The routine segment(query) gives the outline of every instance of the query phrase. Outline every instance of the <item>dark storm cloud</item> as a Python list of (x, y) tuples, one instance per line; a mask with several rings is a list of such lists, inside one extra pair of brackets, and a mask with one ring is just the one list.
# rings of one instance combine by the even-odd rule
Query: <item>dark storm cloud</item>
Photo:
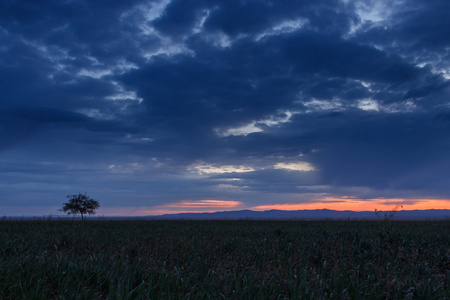
[[(125, 75), (125, 81), (143, 97), (145, 105), (149, 106), (149, 111), (156, 113), (150, 120), (165, 119), (165, 114), (181, 117), (167, 121), (193, 121), (174, 125), (189, 130), (198, 123), (209, 130), (213, 124), (220, 125), (221, 118), (225, 122), (240, 122), (263, 117), (279, 109), (289, 109), (300, 108), (295, 103), (301, 92), (305, 98), (310, 97), (330, 98), (340, 96), (345, 100), (353, 100), (359, 96), (383, 95), (387, 102), (402, 101), (409, 98), (424, 96), (435, 90), (440, 90), (446, 86), (440, 78), (426, 78), (429, 74), (404, 62), (398, 57), (390, 57), (378, 50), (333, 38), (308, 32), (273, 38), (257, 43), (251, 40), (240, 41), (229, 50), (210, 48), (204, 53), (205, 49), (199, 49), (201, 59), (194, 57), (182, 57), (175, 59), (159, 59), (139, 70), (132, 71)], [(348, 82), (353, 79), (369, 81), (390, 90), (376, 93), (369, 92), (358, 83)]]
[[(397, 185), (395, 181), (407, 175), (445, 161), (448, 153), (449, 139), (445, 137), (445, 133), (450, 129), (447, 124), (433, 120), (432, 116), (401, 114), (384, 116), (360, 116), (342, 115), (346, 122), (322, 119), (321, 123), (328, 123), (327, 129), (321, 131), (322, 136), (317, 142), (320, 151), (312, 155), (312, 160), (322, 172), (324, 183), (329, 184), (356, 186), (370, 186), (382, 189)], [(420, 186), (421, 182), (411, 182), (411, 185)], [(435, 174), (436, 179), (446, 174)]]
[[(174, 59), (159, 59), (139, 70), (132, 71), (125, 75), (125, 82), (144, 99), (143, 103), (147, 108), (147, 113), (141, 122), (150, 126), (156, 134), (165, 135), (171, 132), (180, 137), (172, 143), (190, 144), (193, 148), (179, 154), (188, 156), (192, 153), (198, 154), (198, 158), (207, 156), (209, 152), (218, 152), (227, 143), (231, 143), (230, 148), (239, 147), (239, 140), (252, 140), (252, 137), (233, 138), (216, 142), (212, 129), (220, 126), (238, 127), (255, 120), (262, 119), (279, 110), (306, 110), (298, 101), (312, 97), (327, 99), (338, 97), (350, 105), (356, 100), (374, 96), (381, 102), (392, 103), (418, 99), (444, 89), (447, 85), (443, 79), (408, 64), (398, 57), (391, 57), (378, 50), (329, 37), (324, 41), (315, 34), (308, 32), (268, 39), (257, 43), (250, 40), (240, 41), (230, 49), (204, 48), (196, 52), (201, 54), (201, 61), (196, 57), (181, 57)], [(270, 152), (281, 152), (292, 149), (312, 148), (301, 138), (302, 143), (291, 145), (291, 136), (279, 141), (281, 149), (276, 149), (273, 140), (283, 135), (283, 130), (276, 130), (273, 137), (264, 133), (258, 135), (260, 143), (249, 143), (252, 153), (259, 152), (261, 156), (265, 148)], [(371, 92), (354, 79), (372, 82), (380, 91)], [(311, 121), (302, 130), (315, 126), (316, 120), (307, 118)], [(246, 157), (241, 150), (232, 155)]]
[(413, 5), (366, 1), (226, 1), (167, 1), (47, 1), (41, 4), (34, 1), (3, 1), (0, 5), (0, 148), (2, 154), (0, 170), (6, 195), (20, 202), (34, 192), (45, 197), (93, 189), (109, 200), (110, 207), (119, 206), (124, 197), (130, 197), (129, 206), (149, 207), (182, 200), (211, 199), (238, 200), (250, 206), (262, 203), (306, 201), (324, 196), (391, 197), (448, 197), (446, 168), (449, 164), (449, 69), (447, 1), (415, 1)]

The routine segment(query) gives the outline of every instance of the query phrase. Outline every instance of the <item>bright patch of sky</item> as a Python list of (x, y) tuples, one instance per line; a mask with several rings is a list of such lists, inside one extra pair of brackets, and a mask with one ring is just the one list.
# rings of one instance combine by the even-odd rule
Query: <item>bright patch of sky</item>
[(377, 101), (372, 99), (364, 99), (358, 101), (357, 106), (359, 109), (367, 111), (379, 111), (380, 109), (379, 105)]
[(414, 102), (409, 100), (407, 101), (399, 102), (388, 104), (381, 104), (376, 100), (368, 98), (369, 99), (364, 99), (357, 101), (355, 106), (359, 109), (366, 111), (372, 111), (388, 113), (402, 113), (411, 112), (417, 108)]
[(446, 80), (450, 80), (450, 71), (446, 70), (447, 71), (443, 71), (443, 76)]
[(302, 162), (291, 162), (285, 163), (281, 162), (274, 165), (274, 169), (284, 169), (292, 171), (304, 171), (302, 172), (308, 171), (312, 171), (316, 170), (310, 163), (300, 161)]
[(247, 166), (229, 165), (223, 165), (221, 166), (209, 164), (197, 164), (199, 165), (194, 165), (189, 167), (188, 170), (197, 172), (201, 175), (204, 174), (214, 174), (235, 173), (242, 173), (251, 172), (255, 171), (255, 169), (251, 167)]
[(220, 133), (220, 131), (216, 130), (216, 134), (217, 132), (219, 136), (225, 137), (232, 136), (247, 136), (247, 135), (252, 133), (263, 132), (263, 129), (260, 128), (256, 126), (256, 122), (252, 122), (252, 123), (239, 127), (227, 129), (224, 133)]
[(257, 122), (257, 123), (262, 124), (264, 124), (268, 126), (276, 126), (285, 123), (289, 122), (291, 117), (295, 114), (297, 114), (297, 112), (286, 111), (281, 113), (281, 116), (274, 117), (276, 116), (270, 116), (268, 119), (264, 119)]
[(306, 113), (308, 113), (318, 111), (339, 111), (343, 109), (343, 106), (340, 100), (340, 99), (335, 98), (331, 100), (322, 100), (313, 98), (312, 100), (302, 102), (305, 107), (307, 108)]
[(271, 116), (266, 119), (259, 120), (243, 126), (232, 128), (226, 129), (225, 131), (220, 129), (215, 130), (216, 134), (222, 137), (235, 136), (246, 136), (252, 133), (263, 132), (264, 130), (260, 127), (266, 126), (273, 127), (285, 123), (289, 122), (291, 117), (298, 112), (285, 111), (280, 113), (276, 116)]
[(446, 80), (449, 80), (450, 78), (450, 64), (447, 63), (447, 61), (445, 61), (445, 56), (442, 56), (440, 61), (436, 63), (429, 65), (433, 65), (433, 67), (431, 67), (431, 72), (436, 75), (441, 76)]

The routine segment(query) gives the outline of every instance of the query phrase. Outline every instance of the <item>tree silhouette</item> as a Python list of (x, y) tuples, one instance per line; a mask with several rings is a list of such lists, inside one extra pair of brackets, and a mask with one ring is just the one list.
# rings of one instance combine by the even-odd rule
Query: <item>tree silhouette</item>
[(95, 210), (99, 208), (100, 206), (99, 202), (89, 197), (85, 194), (81, 194), (75, 195), (69, 195), (65, 196), (70, 200), (66, 203), (63, 203), (63, 207), (59, 210), (69, 215), (73, 214), (74, 215), (81, 214), (82, 221), (84, 219), (84, 215), (87, 214), (92, 215), (90, 214), (95, 214)]

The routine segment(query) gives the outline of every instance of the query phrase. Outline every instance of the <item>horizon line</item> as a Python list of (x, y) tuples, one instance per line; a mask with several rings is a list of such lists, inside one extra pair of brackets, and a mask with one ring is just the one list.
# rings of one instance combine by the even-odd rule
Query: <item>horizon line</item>
[[(407, 212), (430, 211), (446, 211), (450, 212), (450, 209), (437, 209), (433, 208), (429, 209), (414, 209), (406, 210), (408, 209), (400, 210), (362, 210), (340, 210), (324, 208), (318, 209), (295, 209), (297, 210), (279, 209), (256, 210), (250, 209), (227, 210), (207, 211), (201, 211), (177, 212), (165, 213), (161, 214), (131, 215), (124, 215), (106, 214), (98, 215), (100, 214), (85, 215), (85, 217), (92, 218), (100, 218), (104, 217), (113, 218), (139, 218), (152, 217), (167, 216), (185, 214), (207, 214), (224, 213), (241, 212), (246, 211), (260, 213), (273, 211), (286, 212), (299, 212), (306, 211), (310, 212), (315, 211), (346, 212), (361, 213), (372, 213), (376, 215), (376, 213), (394, 212), (396, 213)], [(10, 216), (3, 215), (0, 220), (7, 218), (63, 218), (67, 219), (78, 218), (81, 216), (77, 215), (71, 215), (49, 214), (44, 214), (42, 215), (8, 215)]]

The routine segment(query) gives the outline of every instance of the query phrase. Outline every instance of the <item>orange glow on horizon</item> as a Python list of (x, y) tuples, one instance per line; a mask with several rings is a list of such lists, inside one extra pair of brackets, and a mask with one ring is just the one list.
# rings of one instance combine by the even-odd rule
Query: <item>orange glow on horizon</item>
[(216, 207), (225, 208), (231, 208), (236, 207), (242, 204), (241, 202), (237, 201), (214, 200), (199, 200), (197, 201), (182, 201), (178, 203), (173, 203), (165, 205), (161, 205), (160, 207), (173, 208), (218, 208)]
[(273, 209), (282, 210), (304, 210), (327, 209), (341, 211), (347, 210), (358, 211), (374, 211), (375, 209), (380, 210), (391, 210), (398, 205), (403, 205), (403, 210), (416, 210), (439, 209), (450, 209), (450, 199), (385, 199), (387, 198), (379, 199), (359, 199), (348, 197), (341, 198), (328, 198), (318, 199), (314, 202), (304, 203), (291, 203), (267, 205), (262, 205), (251, 208), (257, 210), (269, 210)]
[(327, 209), (341, 211), (345, 210), (360, 211), (373, 211), (376, 209), (382, 211), (389, 211), (398, 205), (403, 205), (402, 210), (450, 209), (450, 199), (399, 199), (391, 198), (369, 199), (360, 199), (349, 197), (334, 198), (330, 197), (317, 199), (313, 202), (305, 203), (295, 203), (273, 204), (262, 205), (250, 207), (239, 201), (213, 200), (204, 200), (190, 201), (186, 200), (175, 203), (170, 203), (152, 207), (148, 207), (113, 209), (103, 209), (98, 213), (109, 216), (136, 216), (159, 215), (165, 214), (214, 212), (247, 209), (255, 210), (259, 211), (275, 209), (280, 210), (304, 210)]
[(187, 201), (188, 200), (176, 203), (172, 203), (155, 207), (155, 210), (150, 210), (149, 212), (154, 215), (170, 214), (181, 213), (192, 213), (213, 212), (229, 210), (236, 210), (244, 203), (237, 201), (213, 200), (209, 200)]

